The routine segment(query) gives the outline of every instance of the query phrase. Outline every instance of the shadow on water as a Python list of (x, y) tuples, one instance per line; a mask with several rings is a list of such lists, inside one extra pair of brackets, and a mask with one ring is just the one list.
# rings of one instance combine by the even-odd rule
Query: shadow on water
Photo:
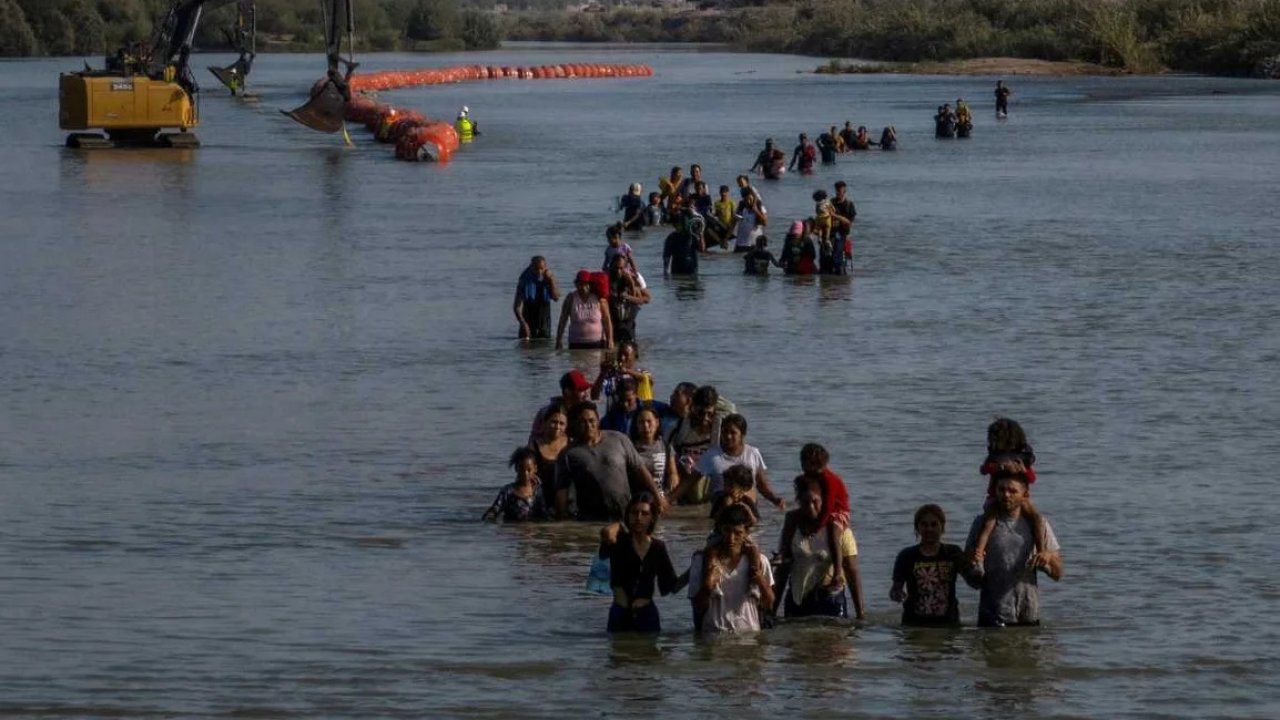
[(1036, 710), (1041, 700), (1055, 699), (1063, 693), (1059, 669), (1060, 646), (1053, 631), (1043, 628), (1011, 628), (998, 630), (981, 629), (964, 635), (972, 637), (972, 664), (980, 674), (974, 686), (987, 708), (989, 716), (1002, 716)]

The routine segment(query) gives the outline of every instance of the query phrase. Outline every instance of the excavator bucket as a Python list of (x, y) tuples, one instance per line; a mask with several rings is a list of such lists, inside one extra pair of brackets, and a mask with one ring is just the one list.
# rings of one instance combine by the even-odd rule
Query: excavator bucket
[(240, 63), (236, 63), (226, 67), (209, 66), (208, 68), (213, 75), (235, 95), (240, 94), (244, 89), (244, 77), (241, 72)]
[(321, 88), (312, 94), (311, 98), (303, 105), (293, 110), (281, 112), (305, 126), (320, 132), (331, 133), (340, 131), (344, 125), (344, 117), (347, 101), (333, 80), (326, 80)]

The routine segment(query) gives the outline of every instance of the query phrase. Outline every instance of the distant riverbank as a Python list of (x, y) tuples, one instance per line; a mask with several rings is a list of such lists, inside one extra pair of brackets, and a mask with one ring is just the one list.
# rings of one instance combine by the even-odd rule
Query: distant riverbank
[(820, 74), (880, 74), (891, 73), (929, 75), (955, 75), (978, 76), (992, 75), (1007, 76), (1029, 75), (1046, 76), (1110, 76), (1126, 74), (1124, 70), (1091, 63), (1067, 61), (1052, 61), (1018, 58), (993, 57), (937, 62), (902, 63), (898, 62), (865, 62), (833, 60), (816, 68), (814, 72)]
[[(450, 52), (498, 48), (504, 41), (615, 43), (712, 43), (747, 51), (875, 60), (895, 65), (872, 68), (838, 66), (837, 72), (1061, 74), (1156, 73), (1168, 71), (1222, 75), (1280, 77), (1280, 0), (1216, 0), (1208, 6), (1198, 0), (917, 0), (782, 0), (759, 6), (724, 0), (679, 7), (589, 6), (576, 10), (501, 10), (478, 7), (459, 8), (447, 0), (420, 0), (416, 3), (369, 0), (357, 18), (356, 51)], [(43, 0), (0, 0), (12, 13), (0, 13), (0, 56), (110, 54), (125, 42), (148, 39), (152, 24), (144, 11), (121, 15), (84, 2), (47, 2)], [(265, 52), (315, 52), (324, 46), (319, 24), (295, 7), (303, 0), (259, 0), (259, 50)], [(201, 23), (194, 45), (203, 50), (227, 49), (226, 29), (235, 23), (234, 7), (224, 6), (209, 13)], [(983, 66), (992, 57), (1030, 62), (1007, 71)], [(145, 0), (153, 11), (165, 5), (159, 0)], [(1036, 62), (1055, 63), (1048, 71)]]

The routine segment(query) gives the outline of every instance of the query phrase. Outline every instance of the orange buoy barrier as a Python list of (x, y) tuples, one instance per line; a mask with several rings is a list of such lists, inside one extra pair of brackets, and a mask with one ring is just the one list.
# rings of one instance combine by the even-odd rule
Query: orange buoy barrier
[[(564, 63), (526, 67), (472, 65), (411, 70), (389, 70), (357, 75), (349, 79), (349, 87), (354, 94), (346, 106), (344, 116), (348, 122), (363, 124), (379, 142), (394, 144), (396, 158), (408, 161), (427, 161), (447, 163), (460, 146), (460, 139), (453, 123), (430, 118), (418, 112), (381, 103), (365, 93), (409, 87), (417, 87), (478, 80), (519, 79), (551, 79), (651, 77), (654, 72), (648, 65)], [(318, 88), (326, 81), (322, 80), (317, 83)]]
[(529, 67), (491, 66), (470, 65), (412, 70), (392, 70), (363, 73), (352, 77), (349, 82), (352, 92), (366, 92), (479, 80), (514, 79), (533, 79), (650, 77), (654, 73), (647, 65), (570, 63)]

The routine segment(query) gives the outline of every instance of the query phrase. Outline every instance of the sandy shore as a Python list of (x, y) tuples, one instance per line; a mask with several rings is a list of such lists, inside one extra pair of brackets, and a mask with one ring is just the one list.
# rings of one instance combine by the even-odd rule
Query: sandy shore
[(1121, 75), (1124, 71), (1091, 63), (1052, 61), (1016, 58), (993, 57), (939, 62), (855, 64), (837, 61), (818, 67), (814, 72), (827, 74), (890, 73), (933, 75), (978, 75), (1005, 76), (1028, 75), (1056, 76)]

